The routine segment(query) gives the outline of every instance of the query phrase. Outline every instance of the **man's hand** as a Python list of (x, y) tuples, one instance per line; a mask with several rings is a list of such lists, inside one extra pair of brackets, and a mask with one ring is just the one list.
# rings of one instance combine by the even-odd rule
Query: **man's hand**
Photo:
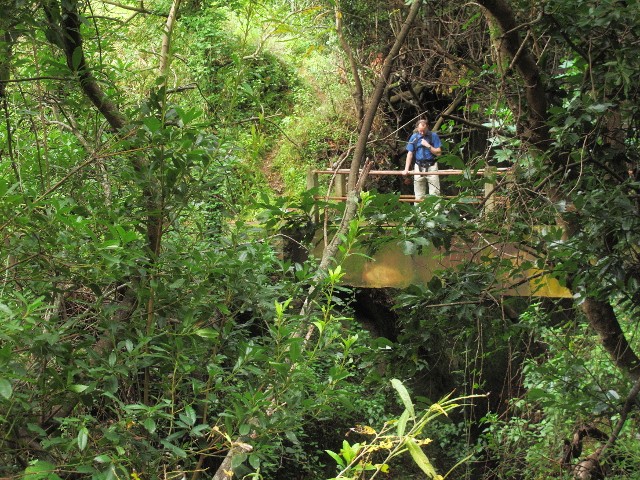
[(405, 169), (402, 174), (405, 176), (407, 176), (409, 172), (407, 169)]
[(430, 149), (431, 147), (431, 145), (425, 140), (427, 139), (422, 139), (421, 143), (422, 143), (423, 146)]

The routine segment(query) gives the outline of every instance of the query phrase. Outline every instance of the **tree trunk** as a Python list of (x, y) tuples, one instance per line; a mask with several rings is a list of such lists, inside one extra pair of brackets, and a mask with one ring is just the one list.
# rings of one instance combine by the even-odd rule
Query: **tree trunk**
[[(477, 0), (493, 16), (503, 33), (503, 47), (512, 59), (511, 65), (515, 66), (523, 81), (528, 105), (528, 121), (531, 143), (538, 148), (549, 148), (552, 142), (546, 122), (548, 118), (546, 96), (546, 89), (536, 62), (526, 45), (520, 40), (519, 29), (512, 9), (505, 0)], [(628, 377), (637, 382), (640, 378), (640, 360), (629, 344), (621, 328), (619, 321), (609, 300), (587, 297), (582, 304), (582, 309), (591, 327), (598, 335), (603, 346), (615, 363)], [(574, 215), (569, 219), (563, 219), (565, 226), (565, 233), (569, 238), (581, 231), (578, 215)], [(581, 465), (583, 478), (587, 475), (595, 474), (599, 464), (596, 458), (589, 457)], [(550, 158), (555, 167), (564, 167), (564, 160), (552, 154)], [(552, 193), (554, 200), (560, 199), (559, 189), (554, 189)], [(616, 441), (614, 436), (609, 443)]]
[[(546, 125), (547, 116), (546, 89), (535, 60), (525, 45), (521, 43), (515, 16), (510, 6), (503, 0), (479, 0), (480, 4), (491, 14), (504, 33), (504, 48), (513, 58), (512, 63), (522, 77), (529, 107), (528, 118), (534, 136), (532, 143), (538, 147), (549, 146), (551, 142), (548, 129)], [(612, 357), (615, 364), (635, 381), (640, 374), (640, 369), (638, 357), (628, 344), (610, 302), (588, 297), (583, 304), (583, 310), (591, 326), (598, 334), (604, 347)], [(574, 235), (582, 229), (575, 215), (569, 221), (563, 220), (567, 237)], [(552, 154), (551, 160), (556, 167), (564, 166), (563, 160)], [(558, 199), (558, 191), (554, 189), (553, 196)]]
[(377, 80), (376, 85), (368, 104), (362, 123), (352, 159), (347, 184), (347, 196), (344, 214), (337, 232), (324, 250), (319, 269), (321, 273), (325, 272), (331, 259), (336, 256), (343, 235), (346, 231), (351, 220), (355, 217), (358, 202), (356, 186), (358, 182), (360, 169), (373, 123), (376, 114), (390, 76), (395, 59), (400, 50), (419, 11), (422, 1), (415, 0), (412, 5), (400, 31), (390, 51), (384, 61), (381, 73)]
[(622, 330), (613, 308), (608, 302), (604, 302), (591, 298), (586, 298), (582, 305), (582, 309), (589, 321), (590, 325), (599, 336), (603, 346), (612, 358), (617, 367), (626, 373), (632, 380), (636, 381), (640, 380), (640, 360), (629, 344)]
[[(332, 260), (336, 255), (339, 247), (351, 221), (355, 218), (358, 202), (358, 194), (366, 177), (366, 168), (361, 176), (360, 167), (374, 119), (391, 72), (394, 60), (400, 49), (419, 10), (421, 4), (421, 0), (414, 0), (401, 30), (384, 62), (382, 71), (365, 113), (352, 160), (347, 187), (347, 199), (344, 213), (340, 225), (332, 239), (324, 251), (312, 284), (315, 285), (326, 273)], [(230, 465), (234, 455), (241, 453), (236, 449), (230, 448), (222, 464), (218, 469), (214, 478), (225, 478), (223, 466)], [(310, 302), (317, 290), (313, 285), (309, 290), (302, 309), (302, 314), (308, 313), (310, 306)], [(314, 326), (310, 326), (306, 334), (306, 338), (310, 337)]]
[(336, 25), (336, 33), (341, 46), (347, 56), (354, 82), (354, 90), (352, 94), (354, 101), (359, 125), (362, 121), (364, 114), (364, 96), (362, 84), (359, 73), (357, 63), (350, 46), (344, 37), (342, 27), (342, 12), (339, 8), (338, 4), (336, 3), (335, 11)]
[(542, 149), (548, 148), (550, 144), (549, 130), (546, 124), (547, 112), (546, 87), (542, 79), (538, 65), (526, 44), (521, 38), (514, 13), (510, 5), (504, 0), (479, 0), (478, 3), (486, 9), (494, 19), (502, 32), (502, 36), (499, 49), (511, 57), (511, 64), (517, 71), (522, 78), (526, 95), (526, 100), (529, 107), (527, 125), (523, 134), (532, 144)]

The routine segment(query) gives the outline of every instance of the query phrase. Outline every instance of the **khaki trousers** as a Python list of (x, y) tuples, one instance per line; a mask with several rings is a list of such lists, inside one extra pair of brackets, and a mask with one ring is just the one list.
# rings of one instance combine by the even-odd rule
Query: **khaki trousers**
[[(426, 195), (427, 187), (428, 186), (429, 195), (440, 195), (440, 183), (438, 175), (420, 176), (415, 174), (414, 179), (414, 191), (416, 200), (422, 200)], [(415, 172), (431, 172), (438, 171), (438, 166), (437, 162), (428, 167), (421, 167), (415, 162)]]

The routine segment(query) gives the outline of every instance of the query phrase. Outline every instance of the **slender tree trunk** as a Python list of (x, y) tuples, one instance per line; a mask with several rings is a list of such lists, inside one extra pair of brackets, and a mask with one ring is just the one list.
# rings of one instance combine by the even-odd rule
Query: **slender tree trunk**
[(7, 82), (10, 78), (10, 67), (12, 55), (12, 51), (14, 39), (10, 31), (10, 26), (4, 32), (2, 36), (3, 40), (0, 44), (0, 101), (2, 104), (2, 108), (4, 115), (4, 121), (6, 129), (6, 152), (4, 148), (0, 148), (0, 160), (6, 154), (10, 160), (12, 168), (16, 177), (16, 181), (22, 191), (22, 183), (20, 169), (14, 155), (12, 131), (12, 127), (10, 119), (8, 99), (7, 98)]
[(6, 96), (6, 91), (7, 83), (10, 78), (10, 66), (12, 54), (13, 39), (9, 30), (8, 29), (2, 34), (3, 40), (0, 44), (0, 98), (4, 99)]
[(354, 89), (351, 96), (353, 96), (359, 125), (363, 118), (364, 114), (364, 94), (357, 63), (352, 50), (350, 46), (344, 37), (342, 25), (342, 13), (337, 2), (335, 8), (336, 28), (336, 33), (341, 46), (347, 56), (354, 82)]
[[(173, 30), (180, 6), (182, 0), (174, 0), (171, 7), (164, 29), (162, 41), (160, 60), (159, 71), (160, 76), (166, 77), (170, 65), (170, 49)], [(166, 86), (166, 78), (164, 85)]]
[(478, 4), (484, 7), (494, 19), (496, 24), (502, 32), (502, 36), (499, 42), (499, 51), (511, 56), (511, 64), (522, 78), (526, 96), (526, 100), (529, 107), (528, 120), (524, 135), (534, 145), (542, 149), (548, 148), (550, 144), (549, 130), (546, 124), (547, 116), (546, 86), (543, 81), (538, 65), (526, 44), (526, 39), (522, 40), (520, 36), (520, 30), (512, 8), (506, 0), (478, 0)]
[[(103, 91), (97, 82), (86, 62), (83, 47), (83, 41), (80, 31), (81, 20), (78, 11), (78, 5), (76, 0), (66, 0), (60, 2), (61, 13), (60, 36), (67, 64), (70, 70), (76, 73), (81, 88), (90, 101), (100, 112), (115, 132), (121, 131), (126, 125), (126, 118), (119, 110), (115, 104)], [(136, 165), (138, 169), (142, 165)], [(49, 15), (53, 18), (58, 17)]]
[(392, 70), (393, 64), (400, 50), (419, 11), (421, 4), (421, 0), (414, 0), (401, 29), (390, 51), (384, 60), (381, 74), (378, 78), (363, 118), (351, 163), (347, 184), (347, 196), (344, 214), (337, 232), (324, 250), (319, 269), (321, 273), (325, 272), (332, 258), (336, 256), (342, 237), (346, 231), (350, 222), (354, 218), (357, 211), (358, 197), (356, 187), (359, 177), (359, 173), (365, 153), (369, 134)]
[(632, 380), (636, 381), (640, 380), (640, 360), (629, 344), (622, 330), (614, 310), (610, 303), (591, 298), (586, 298), (582, 305), (582, 309), (589, 321), (590, 325), (599, 336), (602, 344), (613, 360), (616, 366), (628, 375)]
[[(422, 0), (414, 0), (401, 30), (384, 62), (382, 71), (366, 110), (360, 130), (351, 165), (347, 187), (347, 200), (340, 226), (329, 244), (324, 250), (318, 269), (314, 278), (313, 285), (326, 273), (332, 260), (336, 255), (340, 244), (350, 222), (354, 219), (357, 212), (358, 198), (358, 193), (366, 176), (366, 168), (362, 177), (360, 173), (360, 168), (366, 147), (368, 137), (387, 82), (389, 78), (395, 58), (404, 42), (413, 22), (417, 16)], [(217, 471), (214, 478), (225, 478), (224, 466), (230, 465), (233, 457), (240, 452), (231, 446), (221, 466)], [(305, 300), (302, 310), (303, 315), (308, 312), (309, 303), (317, 288), (311, 287)], [(311, 326), (307, 332), (307, 339), (311, 334), (313, 327)]]
[[(63, 49), (67, 65), (77, 76), (80, 87), (86, 96), (105, 119), (115, 134), (123, 133), (129, 123), (127, 119), (99, 85), (86, 61), (80, 29), (81, 23), (77, 0), (63, 0), (58, 3), (54, 0), (43, 4), (46, 16), (49, 20), (51, 31), (47, 37), (55, 44)], [(149, 162), (144, 156), (135, 154), (131, 156), (132, 165), (137, 172), (145, 177), (142, 189), (142, 202), (147, 210), (146, 233), (150, 264), (155, 263), (160, 251), (164, 215), (163, 208), (162, 187), (158, 179), (149, 173)], [(163, 36), (161, 61), (159, 70), (161, 75), (165, 75), (169, 66), (170, 39), (178, 9), (181, 0), (175, 0), (168, 19)], [(123, 292), (124, 301), (121, 307), (123, 312), (130, 312), (135, 303), (130, 292)], [(147, 322), (153, 321), (154, 314), (153, 299), (153, 291), (146, 306)], [(96, 341), (95, 350), (101, 350), (110, 344), (106, 336)], [(145, 401), (148, 402), (148, 378), (146, 378), (144, 391)]]

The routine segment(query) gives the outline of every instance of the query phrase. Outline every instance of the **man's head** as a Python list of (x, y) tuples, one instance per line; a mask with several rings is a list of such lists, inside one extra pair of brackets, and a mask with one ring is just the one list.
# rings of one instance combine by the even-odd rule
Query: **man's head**
[(422, 134), (426, 132), (429, 128), (429, 124), (427, 120), (425, 119), (421, 119), (417, 122), (416, 127), (416, 131)]

